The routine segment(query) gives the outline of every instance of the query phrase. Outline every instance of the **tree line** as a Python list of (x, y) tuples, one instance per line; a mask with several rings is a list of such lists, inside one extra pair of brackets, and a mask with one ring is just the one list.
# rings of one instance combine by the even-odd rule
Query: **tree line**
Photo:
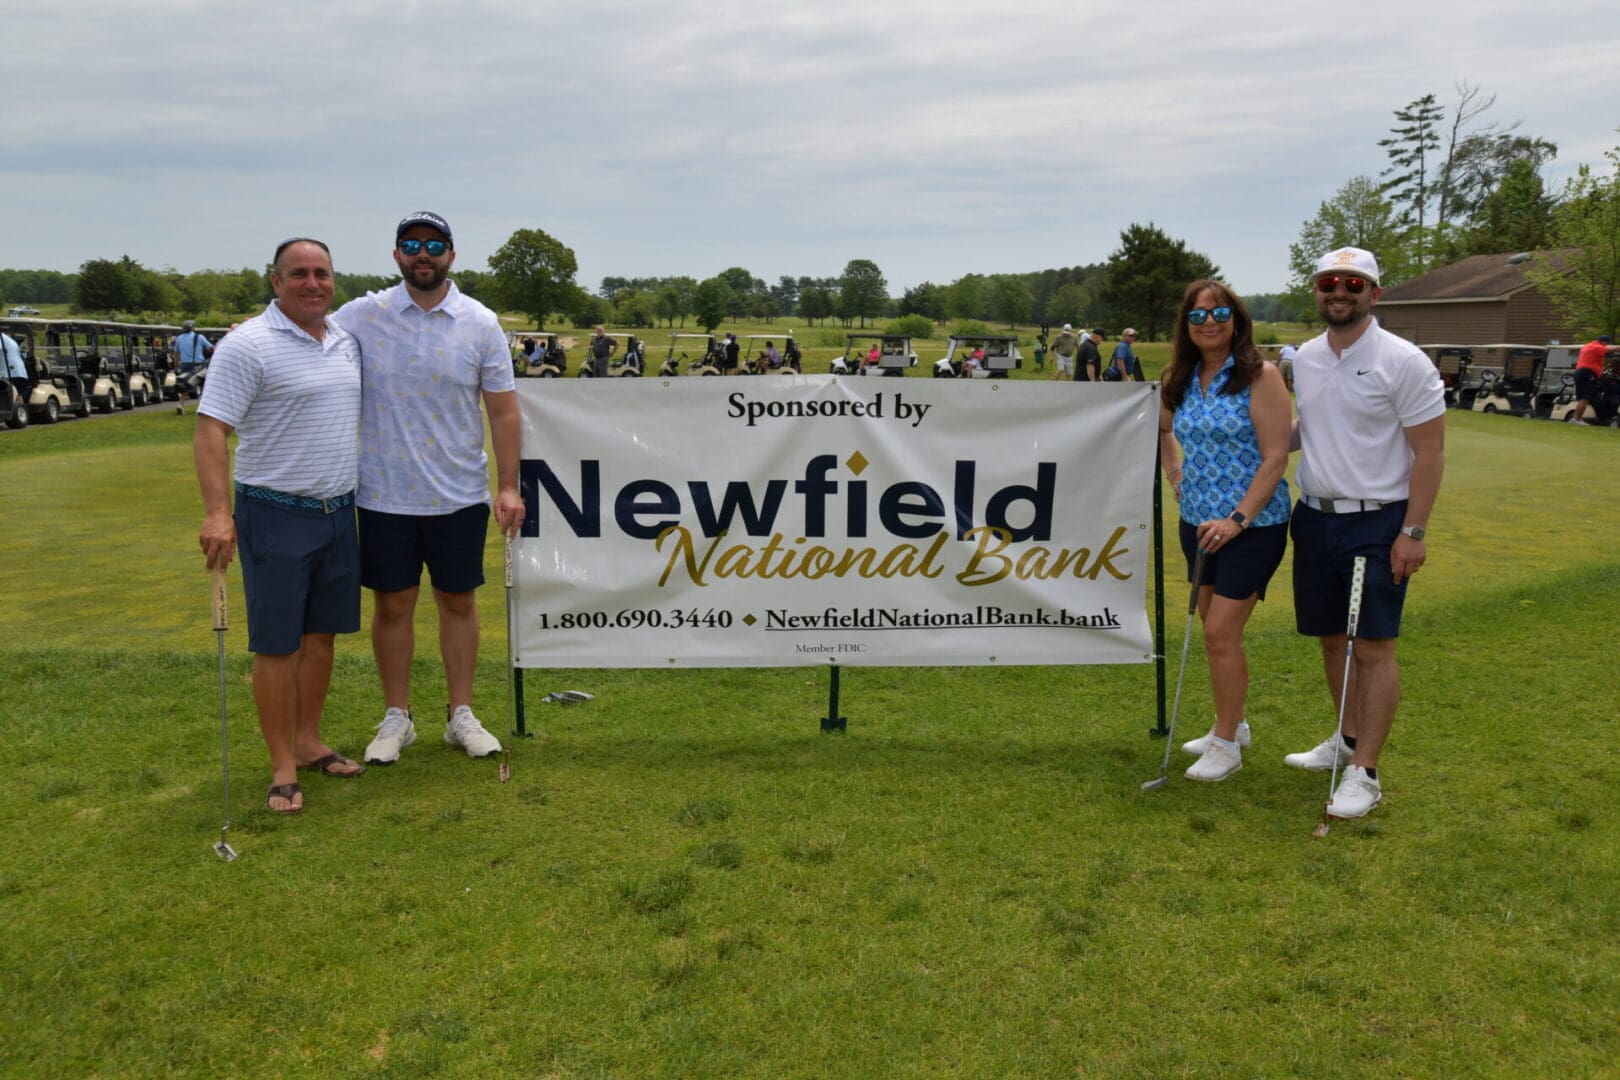
[(1445, 105), (1431, 92), (1393, 110), (1394, 124), (1376, 146), (1385, 156), (1380, 174), (1353, 176), (1305, 222), (1289, 251), (1291, 308), (1307, 316), (1314, 311), (1307, 282), (1319, 254), (1347, 244), (1364, 248), (1377, 255), (1385, 288), (1469, 256), (1539, 252), (1526, 273), (1565, 316), (1589, 334), (1614, 333), (1620, 320), (1620, 147), (1608, 152), (1609, 171), (1583, 165), (1560, 191), (1551, 191), (1542, 173), (1559, 151), (1552, 141), (1519, 131), (1521, 123), (1485, 119), (1498, 98), (1465, 81), (1454, 85), (1455, 99)]

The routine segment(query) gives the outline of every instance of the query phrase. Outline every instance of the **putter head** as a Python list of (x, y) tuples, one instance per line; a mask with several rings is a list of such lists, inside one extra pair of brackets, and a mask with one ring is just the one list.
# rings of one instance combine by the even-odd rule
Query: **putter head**
[(214, 852), (223, 860), (227, 862), (233, 861), (239, 856), (230, 845), (223, 840), (214, 843), (213, 848)]
[(1163, 787), (1167, 781), (1166, 777), (1162, 776), (1141, 784), (1141, 790), (1146, 791), (1156, 790)]
[(1327, 812), (1326, 806), (1331, 804), (1325, 804), (1322, 820), (1318, 824), (1313, 830), (1313, 836), (1319, 838), (1327, 836), (1330, 829), (1330, 816)]
[(572, 690), (553, 691), (542, 700), (563, 705), (594, 700), (594, 695), (587, 692)]

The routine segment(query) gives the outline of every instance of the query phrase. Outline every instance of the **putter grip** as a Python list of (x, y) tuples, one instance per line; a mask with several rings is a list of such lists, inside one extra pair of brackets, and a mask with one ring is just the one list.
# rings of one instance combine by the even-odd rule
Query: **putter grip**
[(513, 561), (513, 540), (507, 536), (504, 541), (504, 587), (510, 590), (514, 584)]
[(1366, 556), (1357, 556), (1354, 560), (1348, 607), (1350, 636), (1354, 636), (1359, 617), (1365, 577)]
[(222, 631), (227, 630), (227, 596), (226, 571), (224, 567), (217, 567), (211, 570), (211, 603), (213, 630)]

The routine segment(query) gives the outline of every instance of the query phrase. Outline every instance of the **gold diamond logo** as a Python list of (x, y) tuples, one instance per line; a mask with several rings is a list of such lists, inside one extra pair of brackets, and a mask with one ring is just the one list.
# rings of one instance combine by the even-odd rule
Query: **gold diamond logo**
[(846, 464), (855, 475), (859, 476), (869, 464), (868, 460), (857, 450), (847, 459)]
[(758, 620), (751, 613), (744, 616), (742, 620), (746, 625), (750, 626), (754, 625)]

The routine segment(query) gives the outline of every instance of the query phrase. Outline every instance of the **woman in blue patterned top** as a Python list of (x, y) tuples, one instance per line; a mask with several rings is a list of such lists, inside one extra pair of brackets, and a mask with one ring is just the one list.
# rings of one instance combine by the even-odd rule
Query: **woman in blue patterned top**
[(1244, 711), (1249, 676), (1242, 640), (1245, 624), (1282, 559), (1287, 544), (1290, 497), (1284, 475), (1290, 438), (1291, 404), (1279, 370), (1263, 359), (1253, 340), (1251, 315), (1237, 296), (1222, 282), (1202, 278), (1187, 286), (1174, 332), (1172, 359), (1162, 375), (1160, 430), (1162, 462), (1180, 506), (1180, 537), (1190, 580), (1197, 550), (1205, 552), (1198, 604), (1217, 720), (1209, 734), (1183, 746), (1200, 758), (1186, 773), (1189, 779), (1219, 781), (1242, 767), (1241, 748), (1251, 741)]

